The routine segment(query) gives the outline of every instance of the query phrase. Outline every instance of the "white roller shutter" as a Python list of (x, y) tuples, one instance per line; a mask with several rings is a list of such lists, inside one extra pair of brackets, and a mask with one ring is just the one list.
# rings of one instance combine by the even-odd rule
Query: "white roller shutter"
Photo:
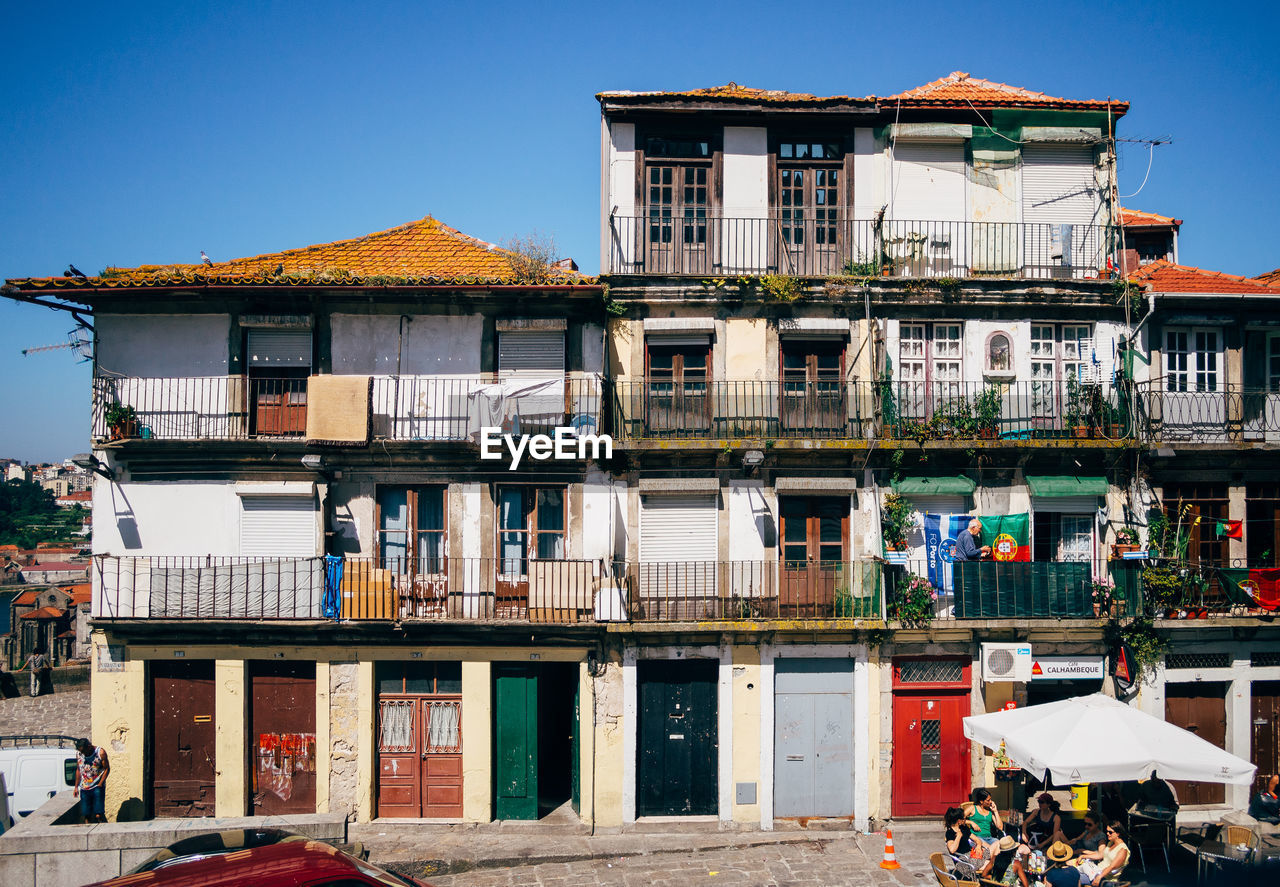
[(645, 597), (669, 597), (687, 603), (691, 614), (697, 609), (698, 603), (715, 596), (718, 551), (717, 518), (717, 496), (646, 495), (642, 497), (640, 538), (641, 594)]
[(966, 514), (966, 497), (955, 495), (912, 495), (907, 497), (917, 512), (921, 514), (927, 513), (942, 514)]
[(1030, 223), (1071, 224), (1093, 225), (1098, 223), (1101, 196), (1095, 180), (1093, 156), (1094, 150), (1091, 146), (1047, 144), (1022, 146), (1022, 161), (1023, 222)]
[(247, 338), (247, 357), (249, 365), (253, 367), (282, 367), (307, 368), (311, 366), (312, 344), (312, 333), (308, 330), (268, 330), (250, 329)]
[(317, 556), (316, 530), (317, 526), (317, 513), (312, 495), (242, 495), (241, 503), (240, 552), (242, 556), (280, 558), (308, 558)]
[(893, 148), (893, 176), (890, 218), (909, 221), (964, 221), (966, 217), (965, 149), (962, 142), (899, 141)]
[(1031, 500), (1034, 510), (1040, 512), (1052, 512), (1093, 515), (1098, 511), (1100, 497), (1092, 496), (1044, 497), (1033, 496)]
[(498, 368), (501, 373), (548, 376), (564, 374), (566, 365), (565, 354), (565, 333), (561, 330), (522, 330), (518, 331), (501, 331), (498, 335)]

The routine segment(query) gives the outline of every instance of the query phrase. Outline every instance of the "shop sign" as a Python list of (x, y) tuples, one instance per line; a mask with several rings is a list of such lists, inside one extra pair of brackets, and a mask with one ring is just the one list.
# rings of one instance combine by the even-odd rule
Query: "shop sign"
[(1066, 680), (1070, 679), (1089, 680), (1102, 680), (1105, 675), (1104, 660), (1102, 656), (1066, 657), (1042, 656), (1033, 658), (1032, 671), (1032, 680)]

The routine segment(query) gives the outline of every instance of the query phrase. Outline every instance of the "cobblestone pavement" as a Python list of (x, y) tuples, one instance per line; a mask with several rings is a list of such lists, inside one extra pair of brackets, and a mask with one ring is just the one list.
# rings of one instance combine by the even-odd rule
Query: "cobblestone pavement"
[(0, 700), (0, 734), (15, 734), (48, 733), (81, 736), (89, 736), (91, 717), (90, 693), (87, 687), (58, 692), (55, 687), (55, 692), (35, 697), (22, 696)]
[(908, 865), (894, 872), (879, 868), (880, 852), (868, 853), (863, 843), (882, 845), (882, 839), (849, 835), (836, 837), (816, 837), (795, 842), (690, 851), (660, 851), (645, 854), (472, 871), (445, 876), (427, 876), (435, 887), (584, 887), (615, 884), (621, 887), (689, 887), (693, 885), (717, 885), (721, 887), (838, 887), (842, 885), (911, 885), (927, 883), (925, 874)]

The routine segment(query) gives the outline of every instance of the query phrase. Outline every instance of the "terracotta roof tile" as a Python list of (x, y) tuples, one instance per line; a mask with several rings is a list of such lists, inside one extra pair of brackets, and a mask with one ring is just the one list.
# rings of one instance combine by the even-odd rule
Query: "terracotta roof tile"
[[(445, 284), (516, 284), (524, 282), (513, 268), (508, 250), (465, 234), (429, 216), (420, 220), (362, 237), (208, 264), (143, 265), (135, 268), (109, 268), (99, 276), (87, 278), (62, 277), (9, 280), (9, 284), (32, 289), (60, 288), (259, 284), (273, 286), (401, 284), (422, 285)], [(575, 272), (552, 268), (553, 284), (585, 284), (593, 281)]]
[(1128, 228), (1141, 227), (1180, 227), (1182, 220), (1142, 211), (1128, 209), (1121, 207), (1121, 221), (1123, 226)]
[(1175, 293), (1248, 294), (1273, 297), (1280, 295), (1275, 289), (1246, 277), (1170, 263), (1165, 260), (1159, 260), (1140, 267), (1128, 276), (1131, 281), (1143, 285), (1153, 292)]
[(83, 588), (78, 587), (71, 591), (69, 598), (70, 605), (81, 605), (91, 603), (92, 597), (92, 590), (88, 587)]
[(39, 592), (35, 591), (26, 591), (17, 596), (13, 602), (15, 605), (24, 606), (31, 606), (37, 602)]
[(1256, 277), (1252, 279), (1270, 287), (1280, 287), (1280, 268)]
[(969, 76), (967, 72), (955, 71), (947, 76), (901, 93), (881, 97), (881, 101), (910, 106), (968, 107), (970, 103), (977, 106), (994, 107), (1038, 107), (1082, 110), (1105, 109), (1109, 106), (1119, 115), (1129, 108), (1127, 103), (1102, 100), (1077, 100), (1051, 96), (1023, 88)]
[(65, 610), (50, 606), (46, 606), (20, 615), (18, 618), (23, 619), (52, 619), (65, 617), (66, 612)]
[(671, 91), (605, 91), (597, 94), (597, 100), (660, 99), (716, 100), (730, 102), (816, 103), (849, 102), (875, 102), (874, 97), (830, 96), (822, 97), (807, 93), (797, 93), (781, 90), (770, 90), (740, 85), (733, 81), (721, 86)]

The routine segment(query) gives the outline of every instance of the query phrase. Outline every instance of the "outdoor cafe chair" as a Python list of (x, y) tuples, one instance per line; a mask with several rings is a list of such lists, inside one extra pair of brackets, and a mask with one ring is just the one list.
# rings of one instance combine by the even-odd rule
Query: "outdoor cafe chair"
[(950, 868), (948, 856), (941, 852), (935, 852), (930, 855), (931, 865), (940, 887), (978, 887), (977, 881), (959, 880), (950, 874)]
[(1163, 853), (1167, 871), (1171, 872), (1171, 867), (1168, 849), (1169, 826), (1165, 823), (1159, 822), (1134, 822), (1130, 828), (1130, 838), (1129, 845), (1131, 853), (1136, 850), (1144, 873), (1148, 871), (1145, 859), (1145, 851), (1158, 849)]

